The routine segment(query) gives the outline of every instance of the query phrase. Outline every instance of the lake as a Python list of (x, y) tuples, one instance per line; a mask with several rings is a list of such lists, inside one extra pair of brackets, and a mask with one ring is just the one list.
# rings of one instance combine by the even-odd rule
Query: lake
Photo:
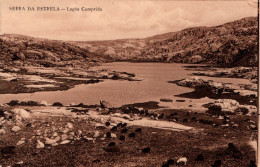
[[(186, 106), (190, 104), (191, 100), (174, 96), (186, 92), (190, 92), (194, 89), (178, 86), (174, 84), (166, 82), (176, 80), (192, 77), (189, 75), (195, 71), (186, 70), (183, 66), (187, 66), (187, 64), (166, 63), (139, 63), (117, 62), (113, 63), (107, 63), (101, 66), (95, 67), (92, 69), (108, 69), (116, 71), (135, 73), (137, 78), (143, 78), (143, 81), (133, 81), (111, 80), (104, 80), (104, 82), (93, 84), (86, 84), (78, 85), (71, 89), (64, 91), (51, 91), (31, 93), (13, 94), (4, 94), (0, 95), (1, 102), (5, 103), (11, 100), (23, 100), (46, 101), (50, 104), (57, 101), (67, 105), (72, 103), (77, 104), (82, 103), (90, 105), (93, 104), (99, 104), (100, 100), (108, 101), (111, 104), (116, 107), (126, 104), (154, 101), (160, 102), (160, 98), (169, 98), (173, 100), (171, 103), (161, 102), (160, 105), (165, 106)], [(176, 102), (176, 99), (185, 99), (185, 103)], [(192, 100), (194, 104), (197, 100)]]

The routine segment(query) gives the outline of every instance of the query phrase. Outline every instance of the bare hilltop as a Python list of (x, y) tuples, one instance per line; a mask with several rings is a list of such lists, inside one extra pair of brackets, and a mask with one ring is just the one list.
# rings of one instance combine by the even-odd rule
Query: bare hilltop
[(0, 36), (0, 42), (2, 43), (0, 47), (0, 60), (7, 63), (14, 62), (16, 63), (23, 62), (43, 65), (46, 66), (75, 66), (93, 62), (121, 61), (142, 62), (166, 62), (189, 63), (196, 63), (217, 64), (221, 66), (257, 66), (257, 44), (258, 22), (257, 17), (249, 17), (221, 25), (212, 27), (198, 27), (188, 28), (181, 31), (168, 33), (142, 39), (126, 39), (103, 41), (61, 41), (42, 39), (21, 35), (11, 34), (7, 34)]

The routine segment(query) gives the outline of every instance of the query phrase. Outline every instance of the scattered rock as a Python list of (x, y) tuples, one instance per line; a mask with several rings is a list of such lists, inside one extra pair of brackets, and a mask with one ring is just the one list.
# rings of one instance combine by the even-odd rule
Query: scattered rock
[(4, 135), (6, 132), (4, 129), (0, 129), (0, 135)]
[(251, 125), (249, 126), (251, 130), (257, 130), (257, 126), (255, 125)]
[(41, 134), (41, 130), (36, 130), (36, 136), (40, 136)]
[(121, 117), (121, 113), (115, 113), (111, 114), (111, 116), (116, 117)]
[(116, 134), (112, 133), (111, 132), (111, 137), (114, 138), (118, 137), (117, 136)]
[(45, 140), (45, 144), (49, 144), (51, 145), (57, 142), (56, 141), (55, 139), (50, 139), (46, 137)]
[(73, 124), (71, 123), (67, 123), (66, 126), (67, 127), (70, 129), (74, 128), (73, 127)]
[(128, 119), (132, 118), (131, 117), (131, 116), (127, 114), (123, 114), (122, 113), (121, 118)]
[(104, 124), (98, 123), (96, 123), (95, 126), (96, 128), (105, 129), (107, 128)]
[(31, 114), (27, 111), (23, 109), (19, 108), (15, 108), (11, 111), (15, 116), (15, 120), (24, 121), (22, 120), (30, 119), (31, 118)]
[(100, 132), (99, 131), (95, 131), (94, 136), (93, 134), (93, 138), (96, 138), (100, 136)]
[(110, 103), (106, 101), (102, 101), (102, 99), (100, 102), (101, 108), (107, 108), (111, 107)]
[(238, 124), (233, 124), (232, 127), (234, 128), (238, 128)]
[(68, 135), (67, 134), (63, 134), (62, 136), (61, 134), (61, 140), (65, 140), (68, 139)]
[(182, 157), (178, 159), (177, 162), (178, 165), (186, 165), (187, 163), (187, 158), (186, 157)]
[(23, 140), (21, 140), (17, 142), (19, 143), (15, 144), (18, 146), (24, 144), (26, 142)]
[(70, 143), (70, 140), (64, 140), (59, 144), (66, 144)]
[(21, 130), (22, 129), (18, 126), (14, 126), (12, 129), (13, 132), (17, 132)]
[(81, 137), (83, 133), (82, 130), (78, 130), (76, 133), (76, 136), (80, 137), (80, 135)]
[(36, 148), (39, 149), (40, 149), (45, 147), (44, 143), (43, 143), (39, 140), (37, 140), (37, 143)]
[(62, 133), (66, 134), (67, 132), (68, 134), (69, 130), (68, 128), (64, 128), (62, 131)]
[(57, 137), (58, 135), (57, 131), (56, 133), (55, 131), (52, 135), (53, 137)]

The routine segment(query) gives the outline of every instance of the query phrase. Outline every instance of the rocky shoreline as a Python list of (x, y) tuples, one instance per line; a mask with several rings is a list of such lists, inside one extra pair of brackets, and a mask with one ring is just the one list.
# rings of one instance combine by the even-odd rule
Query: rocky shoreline
[(89, 70), (91, 69), (86, 70), (82, 68), (71, 68), (53, 67), (45, 68), (38, 66), (34, 66), (24, 67), (19, 66), (15, 67), (0, 67), (0, 82), (1, 86), (0, 90), (0, 94), (32, 93), (37, 92), (44, 91), (48, 91), (67, 90), (72, 88), (76, 85), (83, 84), (92, 84), (101, 82), (105, 80), (105, 79), (120, 80), (137, 81), (141, 81), (142, 79), (135, 77), (135, 74), (124, 72), (111, 71), (106, 69), (102, 70)]

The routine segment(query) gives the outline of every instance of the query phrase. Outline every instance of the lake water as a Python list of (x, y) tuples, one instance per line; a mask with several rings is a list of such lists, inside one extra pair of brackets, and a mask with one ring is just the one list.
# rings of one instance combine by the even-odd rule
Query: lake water
[[(132, 81), (110, 80), (104, 80), (104, 82), (93, 84), (88, 84), (78, 85), (71, 89), (64, 91), (37, 92), (35, 93), (9, 94), (0, 95), (0, 102), (4, 103), (13, 100), (23, 100), (46, 101), (50, 104), (57, 101), (67, 105), (73, 103), (77, 104), (81, 103), (88, 104), (99, 104), (99, 100), (104, 100), (116, 107), (126, 104), (138, 103), (140, 102), (155, 101), (159, 102), (161, 98), (170, 98), (174, 101), (171, 103), (159, 103), (164, 106), (189, 105), (189, 99), (174, 97), (174, 95), (192, 91), (194, 89), (178, 86), (174, 84), (166, 82), (176, 80), (192, 77), (189, 74), (193, 73), (193, 71), (185, 70), (184, 66), (188, 64), (177, 64), (173, 63), (169, 64), (163, 63), (136, 63), (118, 62), (114, 63), (107, 63), (93, 69), (108, 69), (117, 71), (135, 73), (137, 78), (143, 78), (143, 81)], [(186, 99), (185, 103), (176, 102), (176, 99)]]

